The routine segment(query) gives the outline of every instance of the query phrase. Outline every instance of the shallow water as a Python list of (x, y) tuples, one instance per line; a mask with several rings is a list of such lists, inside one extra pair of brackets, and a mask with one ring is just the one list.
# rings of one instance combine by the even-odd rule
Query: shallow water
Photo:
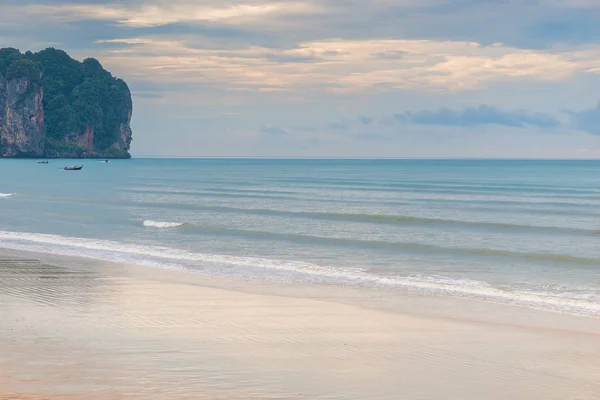
[(150, 266), (236, 277), (289, 282), (302, 282), (394, 288), (401, 291), (436, 292), (577, 314), (600, 315), (600, 161), (360, 160), (220, 159), (136, 159), (102, 163), (87, 159), (81, 172), (59, 170), (72, 162), (54, 160), (44, 166), (29, 160), (0, 160), (0, 247), (129, 262)]

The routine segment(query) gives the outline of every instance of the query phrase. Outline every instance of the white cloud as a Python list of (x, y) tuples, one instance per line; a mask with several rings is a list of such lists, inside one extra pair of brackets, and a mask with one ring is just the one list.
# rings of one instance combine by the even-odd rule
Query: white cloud
[(240, 3), (227, 5), (217, 2), (179, 1), (175, 0), (167, 2), (146, 2), (142, 4), (127, 5), (117, 4), (78, 4), (72, 3), (53, 5), (32, 5), (18, 8), (27, 14), (50, 17), (60, 20), (98, 20), (111, 21), (127, 27), (151, 27), (176, 23), (189, 23), (213, 21), (224, 23), (254, 23), (273, 16), (280, 15), (311, 13), (316, 12), (320, 7), (307, 2), (268, 2)]
[(127, 70), (130, 76), (167, 82), (212, 83), (240, 89), (246, 88), (269, 90), (293, 89), (298, 90), (320, 90), (336, 92), (371, 90), (418, 89), (434, 91), (453, 91), (479, 88), (490, 83), (526, 78), (541, 81), (560, 81), (579, 73), (594, 73), (599, 65), (600, 46), (586, 48), (580, 51), (541, 51), (519, 49), (499, 44), (484, 46), (474, 42), (417, 40), (345, 40), (341, 39), (303, 42), (293, 49), (276, 49), (254, 46), (232, 49), (214, 49), (206, 38), (195, 37), (193, 48), (186, 39), (176, 40), (150, 37), (103, 41), (99, 43), (123, 44), (127, 46), (106, 51), (101, 60), (118, 69)]

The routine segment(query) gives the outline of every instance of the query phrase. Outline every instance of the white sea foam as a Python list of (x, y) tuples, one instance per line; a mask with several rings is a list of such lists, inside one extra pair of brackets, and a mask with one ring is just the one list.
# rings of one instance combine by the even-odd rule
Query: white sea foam
[[(60, 236), (55, 235), (0, 231), (0, 247), (69, 256), (77, 256), (110, 261), (126, 262), (168, 269), (176, 269), (220, 275), (270, 280), (301, 281), (315, 283), (336, 284), (397, 289), (421, 293), (436, 293), (508, 304), (565, 313), (594, 316), (600, 316), (600, 302), (596, 293), (584, 296), (568, 292), (558, 293), (530, 292), (496, 288), (484, 282), (466, 279), (455, 279), (438, 276), (408, 276), (384, 277), (367, 272), (359, 268), (345, 268), (319, 265), (306, 262), (190, 252), (173, 248), (147, 245), (128, 244), (112, 241)], [(270, 272), (265, 275), (265, 269)]]
[(15, 194), (13, 193), (0, 193), (0, 198), (4, 198), (11, 197)]
[(167, 222), (157, 221), (147, 220), (143, 222), (143, 225), (147, 227), (160, 228), (175, 228), (183, 226), (186, 223), (176, 222)]

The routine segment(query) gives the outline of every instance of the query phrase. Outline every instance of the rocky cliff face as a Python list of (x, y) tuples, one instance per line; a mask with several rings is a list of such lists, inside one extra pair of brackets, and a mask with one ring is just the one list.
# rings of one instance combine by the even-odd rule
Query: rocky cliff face
[(45, 139), (44, 112), (42, 103), (43, 97), (43, 92), (41, 84), (24, 77), (8, 80), (0, 73), (0, 157), (38, 157), (43, 156)]
[(128, 121), (120, 124), (118, 131), (118, 139), (107, 149), (99, 149), (96, 144), (96, 128), (90, 125), (80, 131), (71, 132), (63, 137), (60, 141), (61, 149), (57, 149), (50, 147), (44, 152), (46, 158), (129, 158), (129, 150), (132, 139), (132, 131), (130, 127), (130, 119)]
[(119, 137), (117, 142), (112, 147), (120, 150), (124, 150), (128, 151), (130, 147), (132, 140), (132, 130), (130, 125), (132, 116), (132, 107), (130, 104), (128, 115), (126, 121), (120, 124), (119, 129)]
[(114, 77), (96, 60), (91, 58), (79, 63), (63, 51), (50, 48), (37, 53), (27, 52), (23, 55), (18, 49), (6, 48), (0, 50), (0, 157), (84, 158), (88, 157), (109, 158), (128, 158), (132, 135), (130, 125), (133, 107), (130, 90), (123, 80)]

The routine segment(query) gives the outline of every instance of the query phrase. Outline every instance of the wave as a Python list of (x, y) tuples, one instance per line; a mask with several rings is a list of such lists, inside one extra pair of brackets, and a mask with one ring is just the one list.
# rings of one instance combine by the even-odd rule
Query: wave
[(597, 231), (581, 228), (575, 228), (541, 225), (531, 225), (497, 222), (447, 219), (443, 218), (433, 218), (412, 216), (400, 215), (376, 214), (340, 213), (308, 213), (317, 216), (321, 216), (326, 218), (356, 221), (364, 221), (384, 223), (413, 223), (446, 225), (467, 226), (485, 228), (495, 228), (517, 230), (545, 231), (552, 232), (550, 231), (586, 234), (597, 234)]
[(14, 196), (14, 193), (0, 193), (0, 198), (5, 198)]
[(212, 254), (193, 252), (167, 247), (121, 243), (114, 241), (69, 237), (57, 235), (0, 231), (0, 246), (5, 248), (67, 256), (75, 256), (108, 261), (125, 262), (167, 269), (176, 269), (192, 272), (249, 279), (259, 279), (289, 282), (303, 281), (309, 283), (346, 285), (393, 289), (428, 294), (442, 294), (572, 314), (594, 316), (600, 316), (600, 295), (596, 293), (579, 293), (575, 290), (554, 293), (529, 291), (495, 287), (485, 282), (465, 279), (456, 279), (440, 276), (381, 276), (359, 268), (347, 268), (319, 265), (307, 262)]
[[(563, 195), (549, 196), (533, 196), (524, 194), (520, 197), (515, 194), (508, 196), (501, 193), (488, 193), (482, 192), (456, 193), (436, 191), (417, 192), (411, 191), (401, 191), (399, 196), (394, 200), (387, 199), (385, 204), (404, 204), (417, 202), (440, 203), (454, 203), (462, 205), (473, 204), (500, 203), (504, 205), (515, 204), (521, 204), (536, 207), (540, 205), (555, 203), (568, 205), (597, 207), (600, 203), (600, 195), (591, 197)], [(166, 190), (156, 189), (152, 190), (134, 188), (125, 190), (128, 192), (181, 197), (224, 199), (222, 198), (243, 199), (278, 200), (295, 200), (316, 201), (326, 203), (343, 204), (358, 204), (352, 198), (353, 196), (331, 198), (326, 193), (318, 192), (318, 188), (302, 188), (310, 191), (299, 191), (295, 194), (287, 195), (278, 190), (272, 191), (262, 191), (244, 193), (234, 188), (217, 191), (206, 188), (202, 190), (177, 190), (172, 189)], [(381, 200), (366, 199), (361, 195), (360, 203), (380, 204)]]
[(300, 179), (281, 179), (276, 182), (292, 184), (296, 187), (307, 189), (319, 189), (335, 187), (335, 189), (362, 192), (366, 191), (373, 192), (423, 193), (466, 194), (487, 194), (491, 195), (502, 194), (513, 197), (532, 196), (539, 194), (548, 194), (559, 197), (575, 197), (599, 199), (600, 192), (596, 187), (560, 186), (545, 186), (526, 184), (507, 184), (503, 183), (495, 185), (491, 184), (476, 183), (470, 184), (460, 183), (436, 182), (432, 181), (426, 182), (397, 182), (364, 180), (326, 179), (298, 178)]
[[(407, 215), (387, 214), (375, 214), (348, 212), (304, 211), (300, 210), (296, 211), (273, 208), (258, 208), (206, 205), (195, 203), (163, 201), (120, 201), (112, 199), (92, 198), (73, 198), (46, 196), (36, 196), (39, 198), (57, 200), (64, 202), (78, 202), (112, 204), (119, 206), (131, 206), (157, 208), (168, 210), (185, 210), (198, 211), (202, 210), (232, 213), (242, 213), (252, 215), (277, 216), (292, 218), (314, 219), (366, 223), (373, 223), (390, 225), (413, 224), (440, 225), (451, 227), (459, 227), (481, 229), (515, 230), (548, 233), (557, 233), (585, 235), (600, 235), (600, 230), (556, 225), (530, 225), (517, 223), (494, 221), (484, 221), (473, 218), (464, 220), (447, 218), (424, 217)], [(593, 212), (597, 207), (590, 205), (569, 204), (576, 208), (591, 210), (589, 211), (547, 209), (538, 207), (517, 208), (512, 204), (508, 206), (499, 201), (498, 205), (503, 205), (503, 208), (477, 208), (477, 211), (496, 212), (506, 213), (506, 208), (510, 208), (513, 213), (553, 215), (574, 215), (595, 218), (599, 217), (600, 213)], [(566, 205), (568, 203), (551, 203)]]
[[(155, 207), (176, 207), (180, 209), (204, 210), (233, 213), (243, 213), (252, 215), (275, 216), (293, 218), (320, 219), (338, 221), (394, 225), (411, 224), (436, 225), (473, 228), (478, 229), (489, 229), (512, 230), (551, 233), (557, 233), (587, 235), (599, 235), (600, 231), (591, 229), (543, 225), (530, 225), (498, 222), (465, 220), (422, 217), (406, 215), (349, 213), (329, 212), (291, 211), (272, 209), (246, 208), (219, 206), (188, 205), (173, 203), (154, 203), (140, 202), (137, 204), (151, 205)], [(184, 224), (190, 227), (194, 224)]]
[(147, 227), (160, 228), (176, 228), (184, 226), (186, 224), (183, 222), (165, 222), (157, 221), (147, 220), (143, 222), (143, 225)]
[[(406, 242), (398, 242), (382, 240), (371, 240), (326, 236), (289, 233), (281, 233), (259, 230), (231, 228), (191, 224), (186, 223), (184, 227), (188, 232), (221, 233), (234, 236), (251, 238), (284, 241), (288, 240), (309, 243), (313, 246), (324, 245), (333, 245), (346, 246), (354, 248), (358, 246), (374, 248), (389, 248), (404, 249), (408, 251), (425, 252), (429, 254), (474, 255), (490, 257), (501, 257), (519, 260), (525, 259), (537, 261), (595, 266), (600, 266), (600, 258), (581, 257), (565, 254), (520, 252), (500, 249), (453, 247), (442, 246), (424, 243)], [(600, 235), (599, 231), (592, 234)]]
[(68, 221), (75, 221), (96, 222), (100, 219), (89, 216), (63, 214), (57, 213), (43, 213), (42, 216), (54, 219), (56, 219)]
[[(299, 193), (295, 196), (281, 196), (259, 195), (240, 193), (217, 193), (191, 190), (175, 189), (164, 190), (143, 188), (127, 188), (125, 192), (136, 194), (144, 194), (143, 200), (134, 198), (130, 201), (111, 199), (71, 198), (56, 196), (36, 196), (40, 198), (65, 202), (89, 202), (109, 204), (120, 206), (145, 206), (169, 209), (204, 210), (217, 210), (221, 207), (199, 204), (198, 197), (205, 201), (209, 198), (231, 198), (248, 200), (254, 198), (274, 200), (284, 200), (301, 201), (313, 204), (319, 203), (332, 204), (337, 208), (342, 204), (352, 206), (364, 206), (372, 203), (377, 208), (383, 205), (392, 207), (403, 206), (410, 206), (423, 203), (456, 205), (462, 210), (469, 212), (474, 210), (481, 212), (506, 213), (509, 208), (512, 213), (550, 215), (565, 215), (591, 217), (599, 217), (600, 213), (595, 211), (600, 207), (600, 202), (582, 202), (572, 198), (564, 201), (556, 201), (544, 198), (534, 199), (523, 198), (519, 200), (509, 199), (500, 200), (496, 199), (454, 198), (436, 198), (414, 197), (403, 199), (386, 200), (361, 198), (359, 201), (348, 198), (305, 197), (305, 193)], [(247, 208), (233, 208), (229, 209), (249, 213), (268, 211), (279, 213), (278, 209), (266, 210)], [(228, 211), (227, 207), (222, 207), (222, 211)], [(310, 217), (309, 212), (305, 215)]]

